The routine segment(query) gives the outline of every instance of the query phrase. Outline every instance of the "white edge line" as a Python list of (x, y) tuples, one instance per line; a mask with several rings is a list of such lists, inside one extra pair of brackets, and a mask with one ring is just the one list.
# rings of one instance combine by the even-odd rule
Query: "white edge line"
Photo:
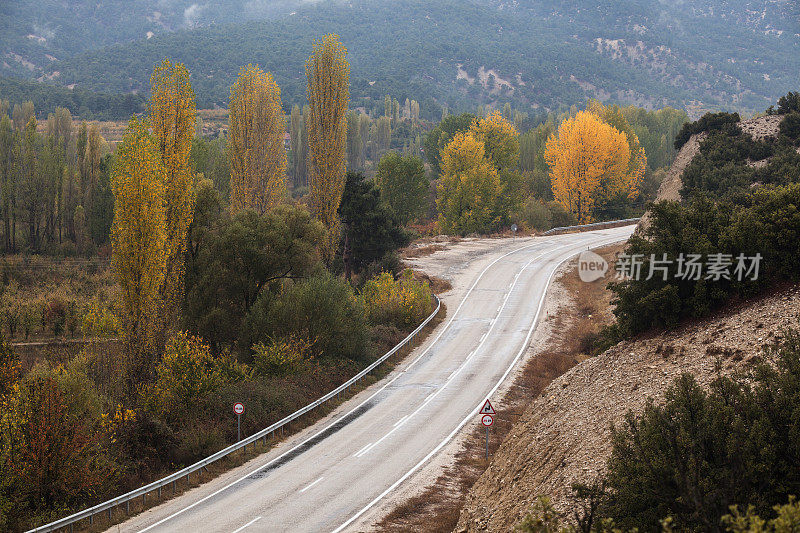
[[(469, 420), (479, 412), (482, 405), (500, 386), (528, 348), (529, 341), (538, 323), (539, 318), (549, 286), (559, 266), (581, 252), (582, 249), (555, 265), (548, 279), (540, 299), (536, 314), (522, 347), (500, 379), (486, 396), (459, 424), (451, 433), (422, 459), (387, 489), (331, 533), (339, 533), (352, 523), (402, 483), (439, 451), (454, 437)], [(595, 245), (594, 248), (605, 246), (628, 239), (620, 239)]]
[(450, 326), (469, 296), (484, 274), (495, 264), (502, 259), (512, 254), (536, 246), (544, 241), (536, 241), (530, 244), (517, 248), (498, 257), (483, 269), (463, 298), (461, 302), (440, 332), (428, 345), (416, 359), (394, 377), (358, 405), (325, 428), (316, 433), (292, 448), (263, 464), (234, 481), (212, 493), (147, 527), (139, 532), (144, 533), (153, 529), (216, 496), (265, 468), (301, 447), (324, 432), (344, 418), (357, 410), (390, 385), (422, 358), (441, 337)]
[(301, 493), (302, 493), (306, 491), (324, 479), (324, 476), (323, 476), (319, 478), (299, 491)]
[(260, 516), (249, 522), (243, 526), (232, 532), (234, 533), (239, 533), (256, 522), (262, 518), (261, 516)]
[(409, 415), (406, 415), (404, 416), (393, 425), (396, 426), (403, 422), (404, 420), (408, 418)]

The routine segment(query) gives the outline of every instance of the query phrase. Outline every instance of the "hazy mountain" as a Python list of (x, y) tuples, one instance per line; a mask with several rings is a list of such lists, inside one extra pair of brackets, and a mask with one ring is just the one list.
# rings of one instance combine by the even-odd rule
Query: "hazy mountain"
[(800, 9), (794, 0), (707, 0), (692, 2), (663, 0), (533, 1), (371, 0), (309, 2), (152, 0), (92, 2), (25, 1), (0, 8), (11, 16), (3, 18), (3, 71), (51, 79), (55, 82), (102, 92), (146, 92), (151, 67), (165, 56), (188, 64), (201, 105), (226, 105), (230, 85), (242, 64), (257, 63), (275, 74), (287, 104), (303, 102), (305, 61), (314, 39), (328, 32), (338, 33), (350, 52), (354, 103), (375, 106), (385, 94), (422, 101), (423, 113), (438, 114), (440, 104), (455, 108), (510, 101), (520, 107), (543, 109), (579, 103), (590, 97), (649, 106), (673, 105), (695, 110), (718, 107), (760, 111), (800, 83)]

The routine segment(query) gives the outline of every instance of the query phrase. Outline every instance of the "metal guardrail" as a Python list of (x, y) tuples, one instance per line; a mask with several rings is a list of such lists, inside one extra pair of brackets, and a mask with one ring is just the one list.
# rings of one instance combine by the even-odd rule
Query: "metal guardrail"
[(275, 431), (345, 391), (414, 339), (419, 332), (436, 316), (441, 308), (441, 301), (435, 294), (436, 308), (421, 324), (399, 343), (348, 381), (311, 403), (262, 430), (226, 448), (181, 470), (159, 480), (115, 498), (48, 524), (32, 529), (27, 533), (53, 531), (64, 527), (71, 526), (80, 520), (87, 519), (92, 523), (93, 516), (105, 511), (110, 513), (112, 509), (140, 497), (146, 502), (146, 497), (150, 492), (157, 491), (160, 497), (162, 488), (179, 480), (185, 478), (189, 479), (189, 475), (202, 469), (214, 462), (240, 449), (246, 449), (247, 445), (252, 444), (261, 439), (266, 443), (267, 438), (271, 436)]
[(618, 220), (599, 222), (581, 225), (577, 225), (552, 228), (542, 233), (542, 235), (551, 235), (566, 231), (592, 229), (616, 224), (637, 223), (641, 217), (625, 219)]

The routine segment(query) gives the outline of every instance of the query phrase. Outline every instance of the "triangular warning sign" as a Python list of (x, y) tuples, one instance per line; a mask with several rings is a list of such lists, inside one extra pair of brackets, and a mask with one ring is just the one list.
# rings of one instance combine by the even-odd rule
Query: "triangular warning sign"
[(488, 414), (489, 415), (495, 415), (496, 413), (493, 407), (488, 399), (487, 399), (483, 405), (480, 411), (480, 414), (484, 415)]

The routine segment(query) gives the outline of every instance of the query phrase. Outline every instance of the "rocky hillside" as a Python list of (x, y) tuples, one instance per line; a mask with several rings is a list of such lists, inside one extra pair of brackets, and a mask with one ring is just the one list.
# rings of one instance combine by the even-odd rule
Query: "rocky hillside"
[[(694, 157), (700, 152), (700, 145), (707, 135), (706, 133), (700, 133), (691, 136), (678, 153), (667, 174), (660, 186), (654, 201), (681, 201), (680, 193), (682, 185), (681, 176)], [(751, 135), (754, 140), (777, 136), (782, 115), (767, 115), (739, 122), (738, 125), (743, 132)], [(636, 234), (641, 234), (649, 225), (649, 214), (645, 213), (636, 230)], [(761, 165), (766, 164), (766, 160), (757, 163)]]
[(610, 425), (621, 421), (626, 411), (640, 412), (648, 398), (661, 399), (669, 384), (682, 373), (692, 373), (700, 384), (708, 385), (718, 374), (729, 374), (747, 368), (761, 357), (763, 347), (771, 344), (784, 328), (797, 326), (800, 315), (800, 286), (792, 286), (706, 321), (690, 324), (668, 333), (634, 341), (623, 341), (599, 356), (586, 360), (554, 381), (528, 408), (496, 454), (490, 466), (473, 487), (462, 510), (456, 531), (510, 531), (522, 520), (537, 495), (550, 495), (558, 510), (568, 510), (570, 486), (575, 482), (590, 482), (602, 472), (610, 451)]

